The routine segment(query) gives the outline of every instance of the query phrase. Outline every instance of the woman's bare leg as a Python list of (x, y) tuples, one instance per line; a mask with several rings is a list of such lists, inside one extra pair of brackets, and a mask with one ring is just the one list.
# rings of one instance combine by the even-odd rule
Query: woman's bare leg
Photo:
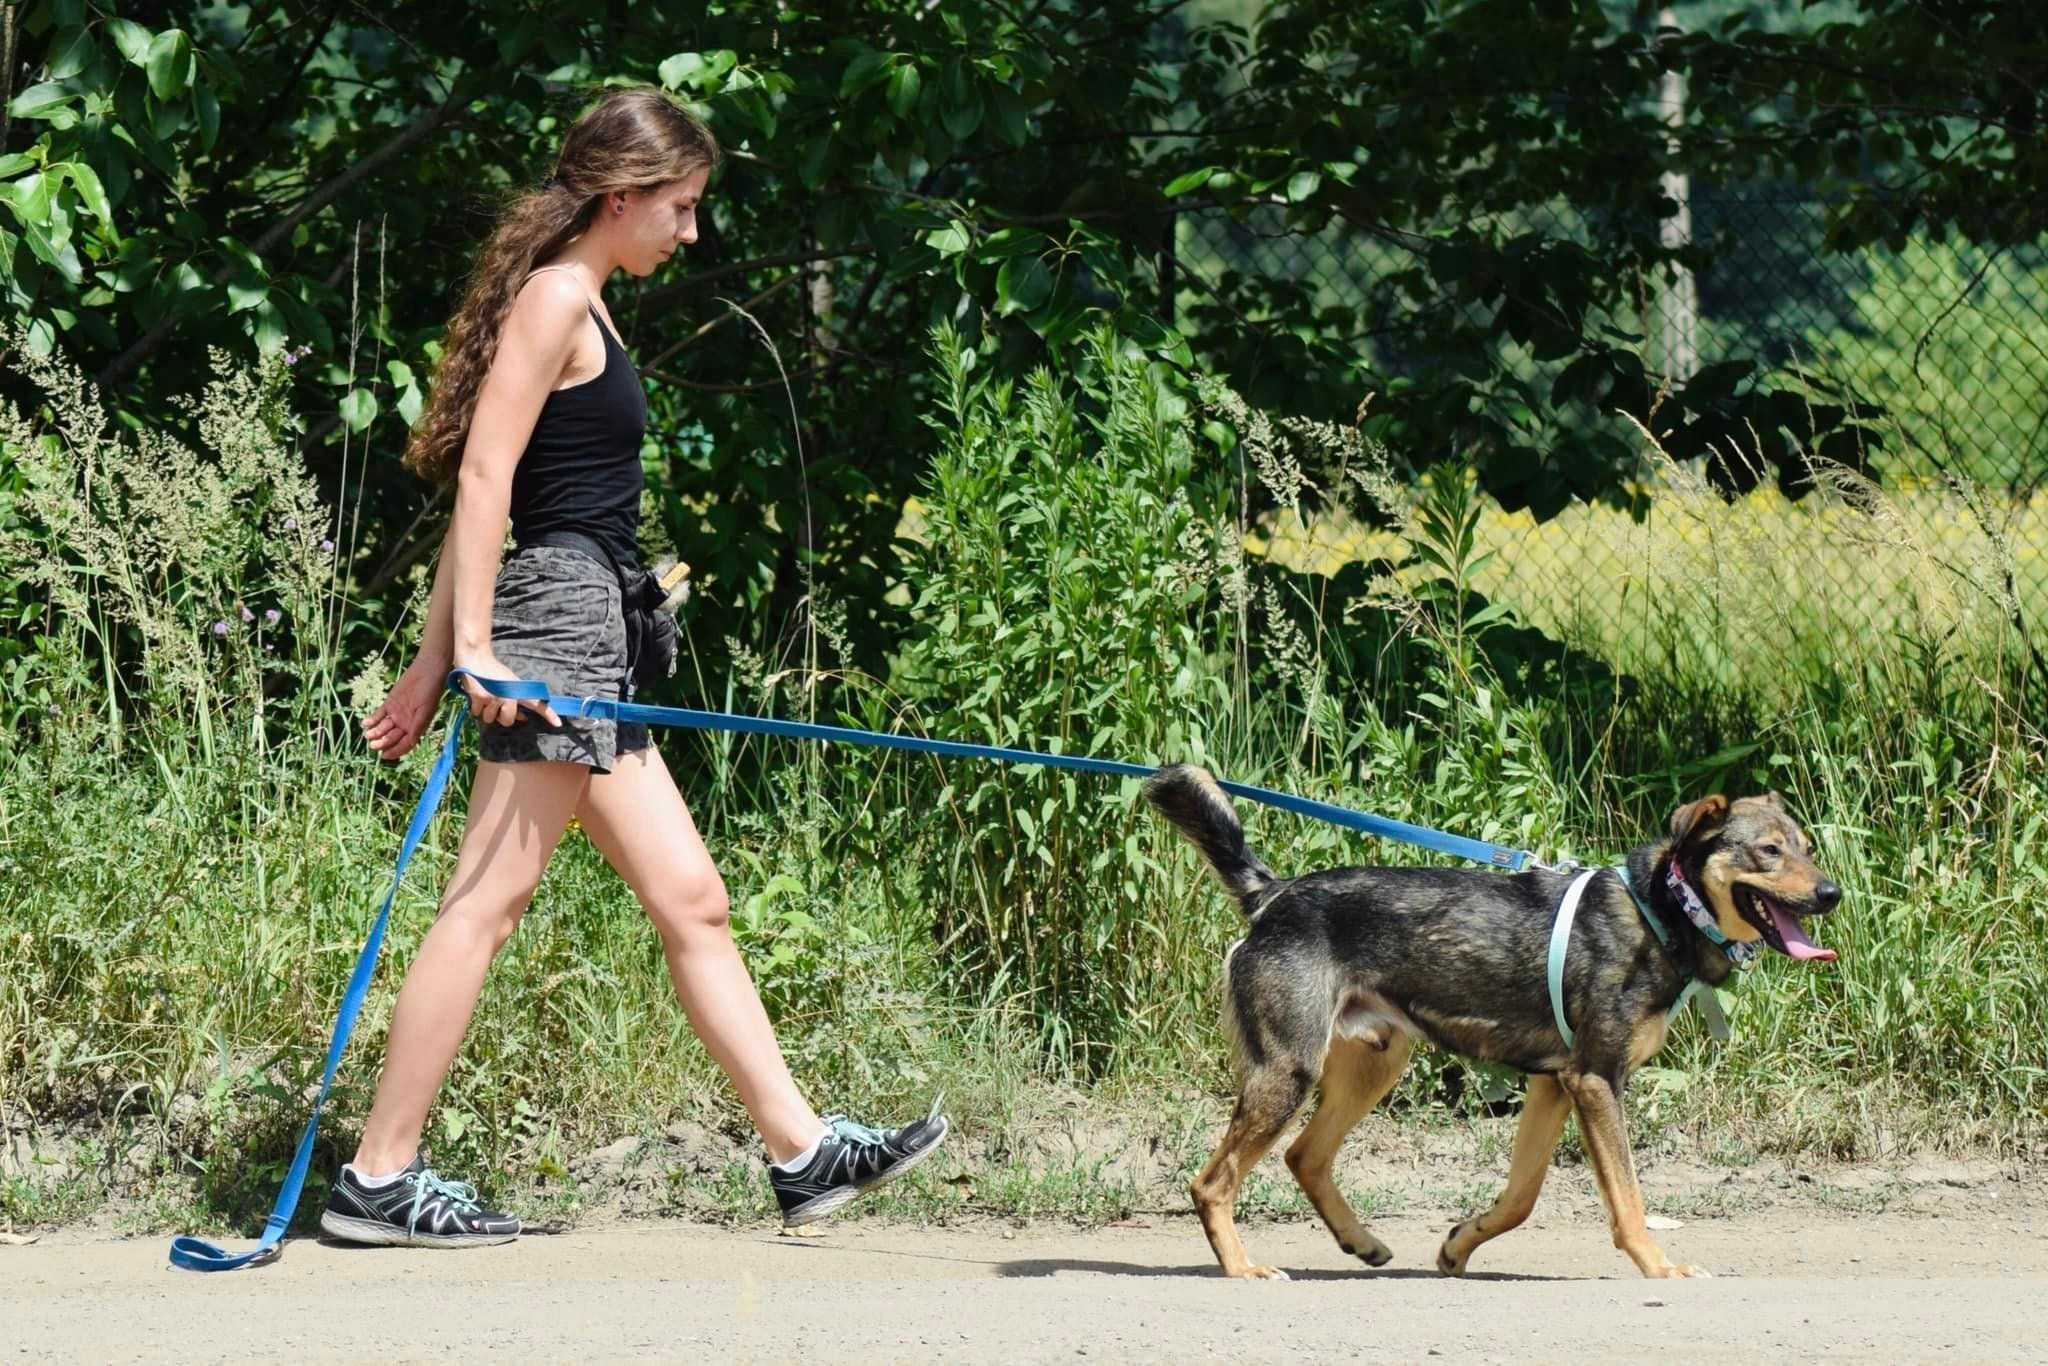
[(727, 890), (659, 753), (651, 748), (618, 758), (611, 773), (592, 778), (577, 814), (588, 836), (636, 894), (660, 933), (674, 987), (696, 1034), (733, 1082), (773, 1161), (782, 1162), (807, 1150), (826, 1128), (796, 1087), (756, 990), (729, 931)]
[(424, 1122), (467, 1029), (490, 962), (517, 925), (570, 818), (591, 780), (587, 766), (566, 762), (479, 763), (456, 869), (434, 924), (406, 976), (391, 1021), (384, 1071), (353, 1162), (359, 1172), (377, 1176), (403, 1168), (417, 1152)]

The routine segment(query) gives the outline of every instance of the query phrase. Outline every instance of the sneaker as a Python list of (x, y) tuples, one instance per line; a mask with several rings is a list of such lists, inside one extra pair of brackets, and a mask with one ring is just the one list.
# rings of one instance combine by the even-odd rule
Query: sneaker
[(518, 1219), (479, 1206), (473, 1185), (441, 1179), (419, 1155), (389, 1183), (366, 1185), (351, 1166), (344, 1166), (333, 1186), (320, 1222), (324, 1233), (354, 1243), (387, 1246), (444, 1247), (479, 1246), (511, 1241), (522, 1229)]
[(894, 1130), (878, 1130), (856, 1123), (841, 1115), (825, 1116), (828, 1131), (807, 1163), (795, 1173), (770, 1164), (770, 1179), (786, 1227), (806, 1224), (831, 1214), (863, 1192), (886, 1183), (908, 1172), (935, 1151), (949, 1130), (949, 1121), (935, 1107), (927, 1118)]

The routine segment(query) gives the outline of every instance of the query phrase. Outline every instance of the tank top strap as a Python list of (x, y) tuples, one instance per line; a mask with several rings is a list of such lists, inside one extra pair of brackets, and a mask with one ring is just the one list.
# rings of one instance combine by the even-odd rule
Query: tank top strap
[[(595, 302), (586, 294), (586, 306), (607, 345), (616, 346), (623, 352), (623, 344), (597, 309)], [(566, 271), (574, 268), (568, 265), (554, 264), (536, 268), (528, 273), (522, 282), (521, 287), (539, 274), (551, 271)]]

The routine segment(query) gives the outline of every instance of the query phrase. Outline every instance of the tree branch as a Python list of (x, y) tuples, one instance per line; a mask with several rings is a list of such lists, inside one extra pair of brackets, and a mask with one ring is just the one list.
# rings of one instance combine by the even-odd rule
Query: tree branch
[[(467, 87), (457, 82), (443, 102), (312, 193), (250, 245), (252, 252), (258, 256), (289, 236), (298, 225), (435, 131), (468, 100)], [(174, 332), (182, 319), (172, 310), (141, 338), (108, 364), (95, 379), (103, 391), (125, 379)], [(214, 274), (210, 285), (217, 290), (232, 276), (237, 263), (231, 259)]]
[(801, 251), (754, 258), (696, 273), (674, 282), (644, 290), (641, 296), (641, 307), (659, 308), (694, 290), (738, 274), (778, 266), (804, 264), (874, 254), (876, 248), (869, 246), (822, 252)]

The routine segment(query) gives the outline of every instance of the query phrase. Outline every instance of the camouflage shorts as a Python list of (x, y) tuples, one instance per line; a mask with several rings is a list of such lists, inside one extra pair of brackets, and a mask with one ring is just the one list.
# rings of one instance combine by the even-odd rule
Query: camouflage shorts
[[(627, 674), (627, 646), (618, 583), (610, 567), (574, 549), (533, 545), (514, 552), (500, 572), (494, 593), (492, 643), (497, 658), (520, 679), (544, 681), (556, 695), (632, 700)], [(568, 761), (588, 765), (594, 773), (609, 773), (616, 756), (649, 748), (652, 740), (646, 725), (568, 717), (556, 728), (524, 713), (515, 725), (482, 727), (481, 758), (494, 762)]]

